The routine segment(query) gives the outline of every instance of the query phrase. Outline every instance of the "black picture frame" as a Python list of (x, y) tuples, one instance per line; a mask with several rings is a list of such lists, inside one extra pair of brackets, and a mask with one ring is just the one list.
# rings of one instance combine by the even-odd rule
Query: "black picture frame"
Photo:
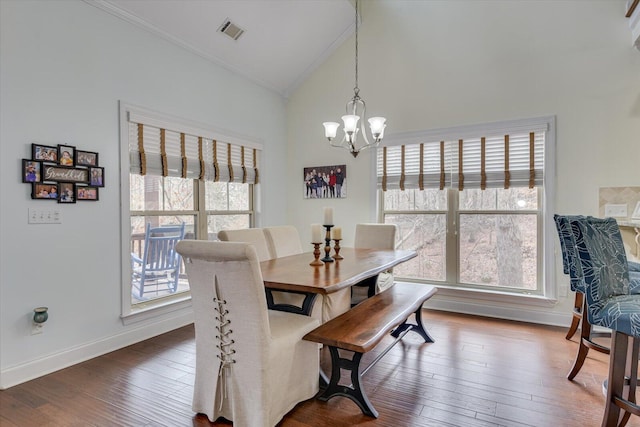
[[(45, 182), (39, 183), (34, 182), (32, 185), (32, 189), (31, 198), (35, 200), (58, 200), (58, 183), (49, 183)], [(52, 195), (52, 190), (55, 190), (55, 194)]]
[(77, 185), (76, 188), (76, 201), (99, 201), (99, 188), (97, 187)]
[(59, 144), (58, 147), (58, 164), (61, 166), (71, 167), (75, 166), (75, 154), (76, 148), (75, 146)]
[(67, 204), (76, 203), (77, 194), (76, 189), (76, 184), (73, 182), (58, 182), (58, 203), (63, 203)]
[(42, 182), (42, 163), (41, 161), (26, 159), (22, 159), (22, 183), (37, 183)]
[(99, 165), (98, 158), (98, 152), (93, 152), (81, 150), (75, 150), (75, 166), (90, 166), (95, 167)]
[(104, 187), (104, 167), (89, 167), (89, 182), (90, 186), (95, 187)]
[(32, 143), (32, 160), (38, 160), (43, 162), (58, 163), (58, 148), (54, 146), (42, 145), (43, 144)]

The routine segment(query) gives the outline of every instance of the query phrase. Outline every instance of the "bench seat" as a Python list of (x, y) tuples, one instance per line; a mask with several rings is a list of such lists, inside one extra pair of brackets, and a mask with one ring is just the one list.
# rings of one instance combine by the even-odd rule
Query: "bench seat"
[[(305, 335), (303, 339), (327, 345), (331, 354), (332, 372), (329, 384), (317, 397), (324, 401), (338, 395), (347, 397), (354, 401), (366, 415), (377, 417), (378, 414), (369, 401), (360, 383), (360, 378), (398, 342), (408, 331), (413, 331), (421, 335), (425, 342), (435, 342), (422, 325), (421, 312), (423, 303), (436, 293), (437, 288), (429, 285), (409, 283), (396, 283), (394, 286), (363, 301), (345, 313), (325, 323)], [(369, 365), (360, 373), (360, 361), (363, 355), (377, 346), (390, 331), (395, 340)], [(342, 368), (351, 372), (352, 386), (339, 385)], [(340, 356), (338, 349), (353, 352), (352, 360)], [(411, 314), (415, 314), (416, 324), (406, 322)]]

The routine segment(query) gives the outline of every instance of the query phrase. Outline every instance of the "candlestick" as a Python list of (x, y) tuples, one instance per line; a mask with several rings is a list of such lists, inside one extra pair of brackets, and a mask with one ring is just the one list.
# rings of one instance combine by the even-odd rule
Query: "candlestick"
[[(332, 257), (336, 260), (340, 260), (345, 258), (339, 254), (340, 248), (340, 247), (339, 243), (341, 239), (334, 239), (334, 247), (335, 255)], [(335, 236), (335, 232), (334, 230), (334, 234)]]
[(342, 233), (341, 227), (334, 227), (333, 232), (332, 230), (332, 235), (331, 237), (335, 240), (342, 240), (342, 236), (341, 231)]
[(329, 225), (325, 224), (324, 227), (326, 228), (325, 243), (325, 257), (321, 260), (326, 263), (335, 261), (331, 258), (330, 254), (331, 248), (330, 244), (331, 238), (331, 231), (330, 231), (333, 226), (334, 225)]
[(312, 243), (313, 246), (314, 244), (314, 249), (313, 253), (315, 259), (308, 265), (315, 266), (320, 266), (325, 264), (321, 261), (319, 259), (321, 252), (319, 248), (321, 243)]
[(323, 223), (325, 226), (330, 225), (332, 226), (334, 224), (333, 221), (333, 208), (331, 207), (325, 207), (324, 210), (324, 223)]
[(321, 243), (323, 239), (322, 238), (322, 226), (319, 224), (311, 224), (311, 239), (312, 243)]

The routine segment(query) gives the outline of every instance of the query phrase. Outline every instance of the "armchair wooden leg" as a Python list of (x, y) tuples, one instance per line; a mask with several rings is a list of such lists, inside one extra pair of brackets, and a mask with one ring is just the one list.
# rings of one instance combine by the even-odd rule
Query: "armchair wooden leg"
[(583, 299), (584, 301), (584, 294), (580, 292), (575, 292), (574, 306), (572, 316), (572, 322), (567, 333), (565, 339), (570, 340), (574, 336), (579, 326), (582, 315)]

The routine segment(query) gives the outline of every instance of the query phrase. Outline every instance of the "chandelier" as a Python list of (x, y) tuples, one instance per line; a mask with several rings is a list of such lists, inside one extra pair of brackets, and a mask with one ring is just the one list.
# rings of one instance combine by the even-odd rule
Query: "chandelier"
[(324, 122), (325, 136), (329, 141), (331, 146), (336, 147), (344, 148), (350, 151), (354, 158), (364, 149), (377, 146), (384, 136), (384, 130), (386, 126), (384, 117), (373, 117), (368, 119), (371, 134), (368, 138), (365, 126), (365, 118), (366, 106), (364, 100), (359, 96), (358, 77), (358, 43), (359, 15), (358, 0), (356, 0), (355, 5), (355, 79), (354, 96), (346, 103), (346, 114), (341, 117), (344, 124), (343, 129), (344, 135), (339, 143), (335, 139), (340, 123), (336, 122)]

